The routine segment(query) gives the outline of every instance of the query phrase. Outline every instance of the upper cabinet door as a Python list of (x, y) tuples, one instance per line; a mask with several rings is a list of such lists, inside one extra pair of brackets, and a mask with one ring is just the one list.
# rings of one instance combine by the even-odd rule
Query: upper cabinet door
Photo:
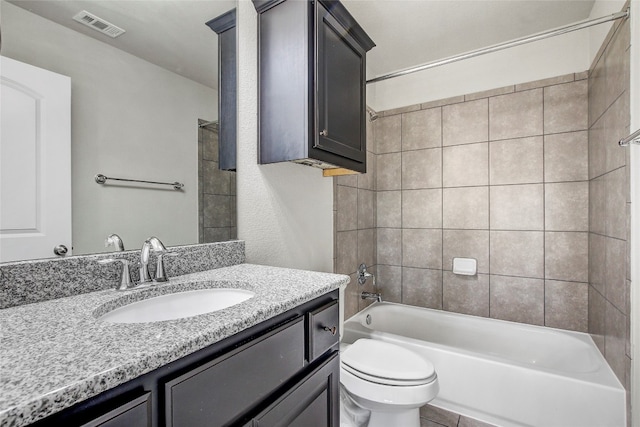
[(261, 164), (290, 161), (325, 169), (344, 168), (359, 172), (366, 172), (366, 109), (365, 88), (366, 52), (375, 45), (342, 4), (335, 0), (252, 0), (259, 14), (259, 160)]
[[(350, 166), (355, 170), (364, 171), (366, 158), (366, 149), (365, 98), (365, 51), (324, 6), (317, 3), (317, 111), (318, 133), (314, 148), (332, 153), (356, 162)], [(358, 164), (362, 164), (362, 170), (357, 168)]]

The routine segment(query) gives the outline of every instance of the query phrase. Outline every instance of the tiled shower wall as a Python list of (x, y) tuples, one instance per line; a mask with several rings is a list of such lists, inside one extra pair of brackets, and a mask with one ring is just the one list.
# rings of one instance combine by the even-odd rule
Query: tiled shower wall
[[(587, 73), (579, 73), (385, 112), (384, 116), (374, 123), (377, 158), (376, 180), (377, 198), (377, 280), (387, 300), (456, 312), (582, 331), (587, 331), (588, 248)], [(469, 257), (478, 260), (478, 275), (469, 277), (452, 274), (453, 257)]]
[(630, 290), (629, 229), (630, 207), (629, 174), (629, 150), (618, 146), (617, 141), (630, 133), (629, 80), (629, 53), (630, 41), (629, 20), (624, 20), (611, 31), (594, 63), (589, 78), (589, 176), (590, 180), (589, 286), (588, 302), (589, 332), (623, 385), (630, 391)]
[(360, 300), (359, 295), (362, 290), (373, 291), (372, 281), (368, 280), (364, 286), (358, 286), (356, 278), (356, 272), (360, 263), (365, 263), (368, 271), (376, 275), (376, 196), (375, 187), (376, 155), (374, 151), (375, 147), (375, 129), (371, 121), (367, 121), (367, 174), (349, 175), (334, 178), (334, 272), (350, 275), (351, 281), (346, 290), (345, 297), (345, 317), (347, 318), (359, 311), (370, 302)]
[[(207, 126), (199, 127), (198, 140), (198, 166), (199, 186), (198, 190), (199, 212), (199, 243), (210, 243), (237, 239), (236, 216), (236, 172), (218, 170), (218, 130), (214, 127)], [(206, 122), (199, 120), (199, 125)]]

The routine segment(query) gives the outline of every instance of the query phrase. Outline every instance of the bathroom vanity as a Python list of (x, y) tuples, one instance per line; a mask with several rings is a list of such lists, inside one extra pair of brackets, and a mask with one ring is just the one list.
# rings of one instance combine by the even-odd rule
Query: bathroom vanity
[(193, 317), (150, 323), (117, 324), (104, 322), (98, 319), (104, 312), (134, 297), (139, 290), (121, 292), (105, 290), (3, 309), (0, 314), (4, 337), (0, 355), (3, 361), (0, 425), (159, 426), (239, 425), (244, 426), (300, 425), (339, 426), (338, 287), (348, 280), (347, 276), (244, 264), (239, 264), (173, 278), (166, 286), (173, 292), (206, 287), (240, 288), (256, 293), (253, 298), (222, 310)]
[(339, 378), (339, 366), (337, 350), (338, 334), (332, 334), (332, 328), (338, 325), (338, 312), (337, 291), (324, 295), (217, 343), (168, 364), (140, 377), (38, 422), (37, 426), (57, 426), (64, 425), (140, 427), (157, 425), (194, 427), (199, 426), (246, 425), (250, 426), (287, 425), (295, 420), (298, 425), (338, 426), (339, 410), (338, 390)]

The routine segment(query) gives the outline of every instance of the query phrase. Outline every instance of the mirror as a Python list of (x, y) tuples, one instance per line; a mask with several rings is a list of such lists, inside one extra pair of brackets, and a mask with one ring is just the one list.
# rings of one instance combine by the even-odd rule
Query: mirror
[[(73, 255), (113, 251), (114, 247), (105, 247), (105, 238), (112, 233), (120, 235), (126, 249), (138, 249), (149, 236), (156, 235), (168, 246), (235, 239), (235, 172), (220, 172), (217, 167), (218, 71), (217, 35), (204, 23), (236, 7), (235, 0), (199, 1), (180, 0), (148, 1), (60, 1), (0, 0), (2, 40), (0, 55), (71, 77), (71, 175)], [(84, 11), (100, 19), (93, 27), (104, 27), (103, 21), (126, 30), (120, 37), (112, 38), (87, 25), (74, 21), (73, 16)], [(185, 184), (178, 192), (170, 186), (109, 180), (99, 185), (94, 178), (98, 173), (110, 177)]]

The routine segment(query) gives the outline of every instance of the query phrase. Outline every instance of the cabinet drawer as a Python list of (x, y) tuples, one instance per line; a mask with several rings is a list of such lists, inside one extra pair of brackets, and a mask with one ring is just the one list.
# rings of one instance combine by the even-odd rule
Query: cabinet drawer
[(338, 301), (334, 301), (316, 310), (309, 313), (309, 349), (308, 360), (312, 361), (324, 353), (339, 342), (339, 306)]
[(109, 412), (87, 423), (82, 425), (82, 427), (151, 427), (151, 393), (145, 393), (145, 394), (124, 404)]
[(252, 406), (271, 393), (274, 389), (297, 373), (304, 365), (304, 325), (303, 318), (299, 318), (225, 355), (192, 370), (165, 384), (166, 414), (166, 425), (191, 427), (204, 426), (222, 426), (231, 422)]

